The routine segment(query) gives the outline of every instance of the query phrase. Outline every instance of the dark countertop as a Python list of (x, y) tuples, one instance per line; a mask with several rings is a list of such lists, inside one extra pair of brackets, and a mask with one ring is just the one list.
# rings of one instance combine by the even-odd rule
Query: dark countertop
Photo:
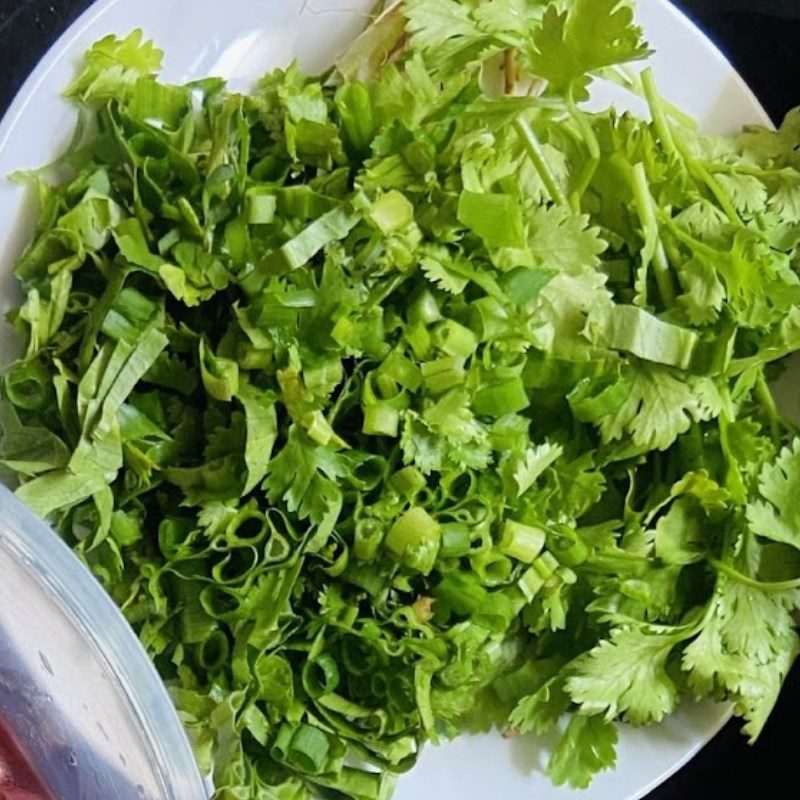
[[(800, 0), (675, 0), (715, 39), (753, 88), (775, 121), (779, 121), (792, 106), (800, 104), (800, 49)], [(781, 774), (792, 780), (791, 762), (787, 762), (787, 743), (796, 741), (796, 728), (800, 706), (800, 669), (795, 669), (772, 719), (757, 744), (749, 748), (739, 732), (737, 723), (731, 723), (686, 767), (651, 795), (647, 800), (704, 800), (740, 796), (742, 789), (760, 776), (769, 776), (760, 783), (770, 795)], [(0, 83), (0, 113), (4, 110), (27, 75), (57, 36), (90, 4), (90, 0), (0, 0), (0, 65), (4, 79)], [(791, 796), (793, 791), (787, 790), (782, 796)]]

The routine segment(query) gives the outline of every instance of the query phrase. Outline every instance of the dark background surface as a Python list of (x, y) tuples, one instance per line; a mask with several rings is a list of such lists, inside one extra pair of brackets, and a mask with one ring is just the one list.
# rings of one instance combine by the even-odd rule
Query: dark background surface
[[(800, 0), (676, 0), (715, 40), (753, 88), (775, 121), (779, 121), (792, 106), (800, 104)], [(756, 746), (748, 747), (738, 731), (738, 723), (732, 723), (690, 764), (650, 796), (649, 800), (713, 800), (740, 797), (749, 781), (757, 780), (767, 792), (783, 776), (791, 785), (795, 765), (787, 759), (789, 742), (797, 743), (796, 726), (800, 720), (800, 670), (796, 669), (766, 730)], [(0, 0), (0, 114), (4, 111), (25, 78), (58, 35), (90, 4), (90, 0)], [(780, 796), (796, 796), (796, 790), (789, 789)]]

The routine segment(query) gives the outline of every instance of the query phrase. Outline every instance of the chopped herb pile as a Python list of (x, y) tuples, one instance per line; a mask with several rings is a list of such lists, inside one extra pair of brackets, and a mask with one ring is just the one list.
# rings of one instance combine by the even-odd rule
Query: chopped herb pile
[[(26, 342), (24, 355), (4, 373), (1, 461), (20, 478), (19, 497), (58, 529), (118, 602), (162, 673), (220, 799), (387, 798), (424, 743), (494, 726), (505, 732), (548, 732), (566, 713), (570, 720), (548, 766), (553, 782), (581, 787), (614, 764), (618, 722), (656, 724), (684, 698), (729, 698), (753, 739), (763, 727), (799, 646), (792, 615), (800, 600), (800, 437), (776, 406), (769, 386), (800, 341), (800, 113), (793, 112), (778, 132), (752, 126), (734, 138), (706, 138), (658, 95), (652, 76), (622, 67), (649, 53), (629, 5), (617, 1), (409, 0), (375, 21), (327, 76), (310, 79), (294, 65), (266, 76), (249, 96), (230, 93), (219, 79), (172, 87), (157, 80), (162, 54), (139, 33), (97, 42), (67, 94), (82, 110), (73, 146), (55, 165), (25, 177), (39, 188), (38, 230), (16, 267), (25, 302), (10, 318)], [(653, 121), (581, 108), (591, 81), (602, 73), (646, 97)]]

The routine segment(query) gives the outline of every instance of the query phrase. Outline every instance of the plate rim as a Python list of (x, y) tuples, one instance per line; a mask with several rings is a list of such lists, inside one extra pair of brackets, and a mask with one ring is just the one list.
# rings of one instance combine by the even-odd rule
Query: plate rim
[[(775, 121), (767, 111), (758, 95), (714, 39), (711, 34), (706, 32), (700, 23), (695, 20), (690, 14), (677, 7), (671, 0), (638, 0), (639, 4), (648, 3), (654, 3), (663, 7), (678, 21), (689, 29), (694, 37), (711, 52), (718, 63), (728, 69), (739, 90), (748, 97), (754, 108), (762, 118), (762, 122), (768, 127), (775, 129)], [(0, 149), (2, 149), (2, 142), (0, 138)], [(115, 4), (118, 0), (111, 0)]]

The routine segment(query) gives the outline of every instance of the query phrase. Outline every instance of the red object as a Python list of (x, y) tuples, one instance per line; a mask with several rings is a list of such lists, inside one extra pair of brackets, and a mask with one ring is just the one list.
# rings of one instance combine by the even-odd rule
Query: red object
[(31, 764), (19, 747), (16, 741), (4, 723), (0, 719), (0, 800), (54, 800), (52, 794), (46, 789), (34, 770)]

